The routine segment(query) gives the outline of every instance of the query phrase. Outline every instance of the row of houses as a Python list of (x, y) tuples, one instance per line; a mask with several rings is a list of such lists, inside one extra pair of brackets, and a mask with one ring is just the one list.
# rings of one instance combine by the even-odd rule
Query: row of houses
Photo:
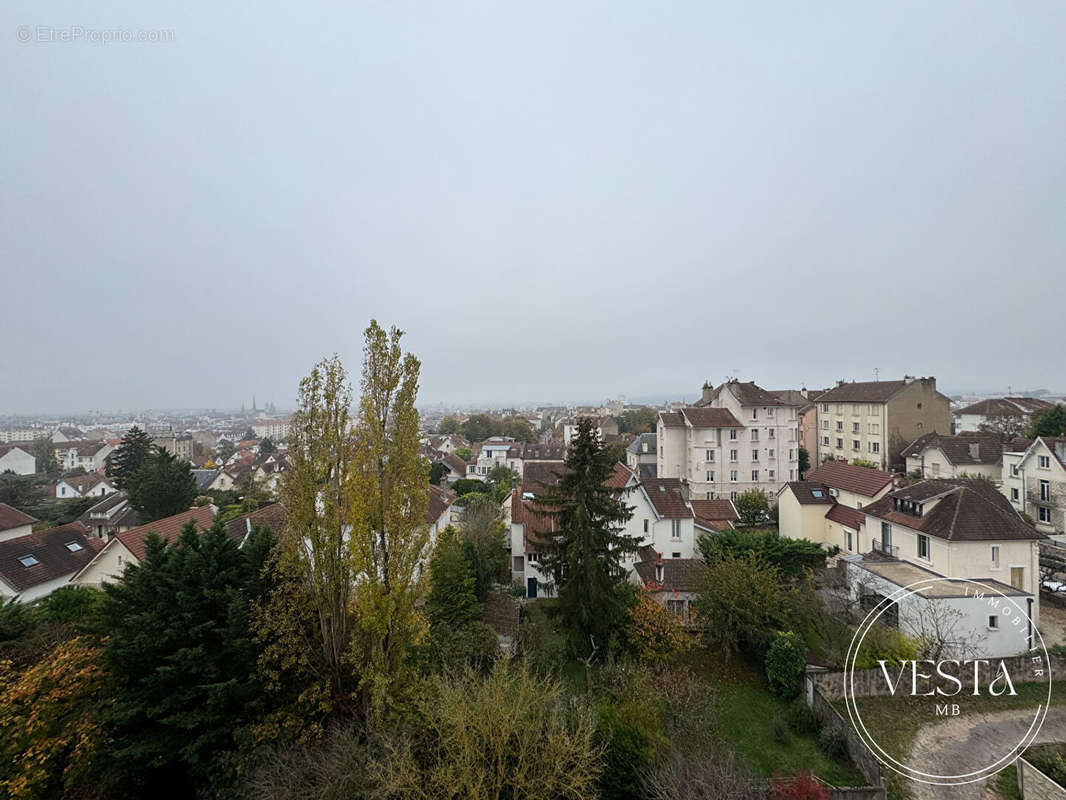
[[(1040, 613), (1040, 543), (1046, 536), (1023, 521), (1018, 512), (992, 482), (981, 478), (930, 478), (900, 487), (891, 473), (841, 462), (828, 462), (811, 471), (804, 480), (788, 482), (778, 493), (780, 535), (819, 542), (847, 571), (850, 584), (883, 598), (912, 584), (937, 579), (939, 587), (956, 590), (951, 599), (979, 628), (973, 638), (982, 640), (981, 653), (990, 656), (1014, 655), (1033, 645), (1033, 629), (999, 625), (999, 616), (971, 613), (980, 603), (966, 593), (967, 582), (976, 582), (989, 590), (1011, 597), (1037, 626)], [(900, 624), (907, 627), (905, 615)]]

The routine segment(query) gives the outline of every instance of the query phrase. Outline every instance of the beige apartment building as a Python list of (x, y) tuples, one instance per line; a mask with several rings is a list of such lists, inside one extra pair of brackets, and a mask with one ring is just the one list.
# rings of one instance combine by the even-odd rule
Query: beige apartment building
[(798, 477), (798, 451), (799, 447), (797, 409), (754, 383), (732, 380), (714, 388), (704, 385), (702, 399), (694, 406), (659, 414), (656, 441), (658, 448), (657, 473), (659, 478), (678, 478), (688, 482), (693, 499), (735, 499), (741, 492), (755, 488), (769, 495), (775, 494), (783, 484)]
[(880, 469), (887, 469), (895, 465), (902, 466), (902, 453), (909, 443), (930, 432), (950, 434), (950, 399), (936, 389), (935, 377), (917, 378), (906, 376), (903, 380), (841, 383), (816, 398), (818, 410), (818, 464), (830, 458), (852, 461), (859, 459), (871, 462)]

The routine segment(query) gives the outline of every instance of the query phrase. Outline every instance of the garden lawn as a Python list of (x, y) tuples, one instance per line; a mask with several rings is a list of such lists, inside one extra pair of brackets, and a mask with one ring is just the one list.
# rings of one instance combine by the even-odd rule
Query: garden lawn
[(774, 774), (791, 775), (802, 769), (809, 771), (833, 786), (852, 786), (865, 785), (865, 778), (847, 758), (841, 762), (830, 759), (822, 752), (815, 738), (790, 732), (787, 742), (779, 743), (772, 738), (770, 729), (776, 716), (785, 716), (789, 704), (770, 694), (762, 675), (735, 658), (728, 664), (711, 655), (701, 654), (691, 666), (713, 685), (717, 698), (717, 723), (719, 735), (734, 747), (750, 768), (760, 776), (769, 777)]

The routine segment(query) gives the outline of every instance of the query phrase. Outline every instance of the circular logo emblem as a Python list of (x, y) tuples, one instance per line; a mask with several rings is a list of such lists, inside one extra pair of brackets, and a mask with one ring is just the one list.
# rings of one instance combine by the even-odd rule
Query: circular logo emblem
[[(856, 598), (869, 612), (854, 634), (846, 659), (844, 697), (854, 730), (883, 766), (911, 780), (936, 785), (959, 785), (987, 779), (1011, 763), (1034, 741), (1048, 712), (1052, 676), (1048, 654), (1032, 616), (1032, 596), (999, 582), (933, 577), (901, 587), (875, 577), (854, 587)], [(969, 738), (985, 722), (996, 735), (980, 735), (980, 742)], [(911, 740), (904, 734), (916, 727), (922, 732)], [(916, 640), (920, 653), (912, 652)]]

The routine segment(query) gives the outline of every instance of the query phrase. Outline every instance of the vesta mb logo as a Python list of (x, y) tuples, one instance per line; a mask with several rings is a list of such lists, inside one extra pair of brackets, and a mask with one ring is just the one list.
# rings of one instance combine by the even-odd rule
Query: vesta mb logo
[[(991, 579), (976, 581), (933, 576), (906, 586), (888, 583), (858, 587), (859, 599), (869, 612), (856, 630), (848, 651), (843, 678), (847, 715), (861, 743), (848, 744), (854, 758), (868, 764), (871, 753), (882, 766), (916, 782), (942, 786), (965, 784), (988, 779), (1010, 764), (1035, 740), (1045, 719), (1051, 697), (1052, 666), (1033, 617), (1036, 597)], [(993, 724), (998, 735), (969, 744), (969, 732), (986, 729)], [(918, 731), (905, 737), (899, 736), (901, 725)], [(896, 658), (886, 647), (895, 642)], [(869, 754), (854, 749), (863, 745)]]
[(902, 686), (912, 697), (925, 696), (953, 697), (965, 692), (973, 697), (982, 695), (981, 665), (997, 664), (994, 676), (984, 684), (984, 690), (989, 696), (1018, 695), (1004, 659), (994, 662), (984, 659), (973, 659), (965, 660), (947, 659), (938, 661), (926, 660), (903, 660), (894, 679), (890, 674), (890, 668), (887, 660), (879, 659), (878, 662), (890, 695), (895, 696)]

